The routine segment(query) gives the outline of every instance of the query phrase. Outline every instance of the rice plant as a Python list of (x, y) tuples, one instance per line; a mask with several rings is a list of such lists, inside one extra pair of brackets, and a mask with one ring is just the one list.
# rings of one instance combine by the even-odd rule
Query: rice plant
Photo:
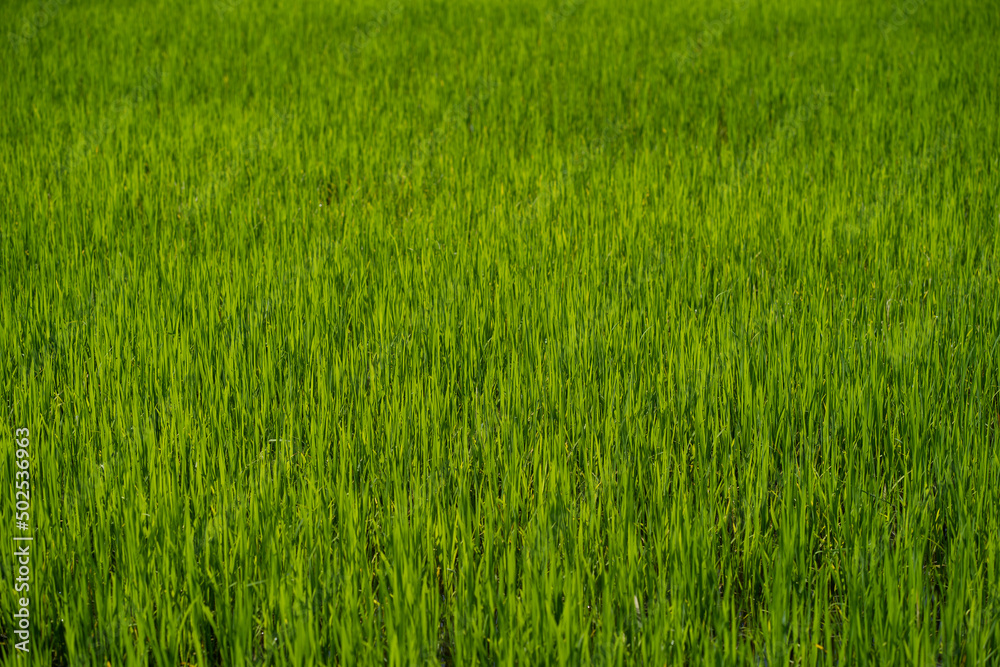
[[(260, 0), (51, 1), (0, 6), (5, 51), (0, 64), (0, 397), (4, 414), (1, 543), (31, 535), (30, 591), (15, 592), (19, 561), (0, 557), (0, 662), (30, 665), (580, 665), (988, 665), (1000, 663), (1000, 123), (1000, 10), (995, 3), (728, 0), (678, 3), (548, 0), (500, 2)], [(20, 460), (30, 460), (30, 527), (19, 528), (15, 491)], [(21, 596), (30, 599), (30, 641), (17, 634)], [(17, 458), (19, 429), (30, 430), (30, 459)]]

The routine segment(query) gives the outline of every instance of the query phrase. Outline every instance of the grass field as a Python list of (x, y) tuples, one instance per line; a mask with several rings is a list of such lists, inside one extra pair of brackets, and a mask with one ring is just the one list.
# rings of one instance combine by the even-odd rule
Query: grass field
[[(1000, 4), (967, 0), (650, 2), (605, 0), (337, 3), (308, 0), (129, 1), (48, 0), (3, 4), (0, 73), (0, 396), (3, 410), (0, 542), (0, 662), (41, 665), (443, 664), (1000, 665), (1000, 69)], [(19, 601), (15, 536), (30, 536), (30, 653), (15, 649)], [(15, 524), (19, 461), (29, 461), (30, 527)]]

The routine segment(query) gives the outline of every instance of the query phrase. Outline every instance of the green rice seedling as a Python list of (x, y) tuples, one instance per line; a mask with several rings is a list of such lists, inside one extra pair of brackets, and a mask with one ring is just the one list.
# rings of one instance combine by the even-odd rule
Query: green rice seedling
[[(0, 395), (3, 411), (4, 494), (0, 658), (6, 665), (604, 664), (992, 665), (1000, 659), (1000, 281), (997, 44), (1000, 15), (989, 3), (727, 0), (705, 3), (366, 1), (357, 5), (309, 0), (108, 3), (5, 4), (0, 19), (7, 35), (0, 79)], [(29, 576), (14, 554), (31, 536)]]

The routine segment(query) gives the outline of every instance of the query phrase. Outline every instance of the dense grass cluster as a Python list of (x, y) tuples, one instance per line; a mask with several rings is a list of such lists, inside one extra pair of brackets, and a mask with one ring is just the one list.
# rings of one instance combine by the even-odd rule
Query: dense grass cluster
[[(32, 429), (33, 646), (25, 661), (11, 647), (13, 557), (1, 557), (0, 656), (13, 664), (515, 664), (988, 665), (1000, 662), (1000, 129), (1000, 10), (994, 2), (732, 1), (678, 5), (607, 0), (448, 2), (409, 0), (334, 5), (320, 0), (119, 1), (55, 0), (0, 7), (6, 42), (0, 66), (0, 392), (4, 423), (0, 493), (12, 499), (14, 428)], [(11, 545), (13, 502), (5, 500), (0, 543)]]

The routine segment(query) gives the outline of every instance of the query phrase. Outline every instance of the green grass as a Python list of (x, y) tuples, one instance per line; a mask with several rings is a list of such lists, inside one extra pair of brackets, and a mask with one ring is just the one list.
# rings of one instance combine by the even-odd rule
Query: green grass
[(1000, 10), (993, 2), (734, 1), (671, 7), (648, 1), (444, 2), (404, 0), (337, 7), (317, 0), (119, 1), (53, 0), (0, 7), (4, 51), (0, 65), (0, 386), (4, 422), (0, 544), (13, 544), (14, 428), (31, 429), (32, 644), (27, 658), (13, 651), (14, 557), (0, 557), (0, 658), (11, 664), (509, 664), (988, 665), (1000, 662), (1000, 124)]

